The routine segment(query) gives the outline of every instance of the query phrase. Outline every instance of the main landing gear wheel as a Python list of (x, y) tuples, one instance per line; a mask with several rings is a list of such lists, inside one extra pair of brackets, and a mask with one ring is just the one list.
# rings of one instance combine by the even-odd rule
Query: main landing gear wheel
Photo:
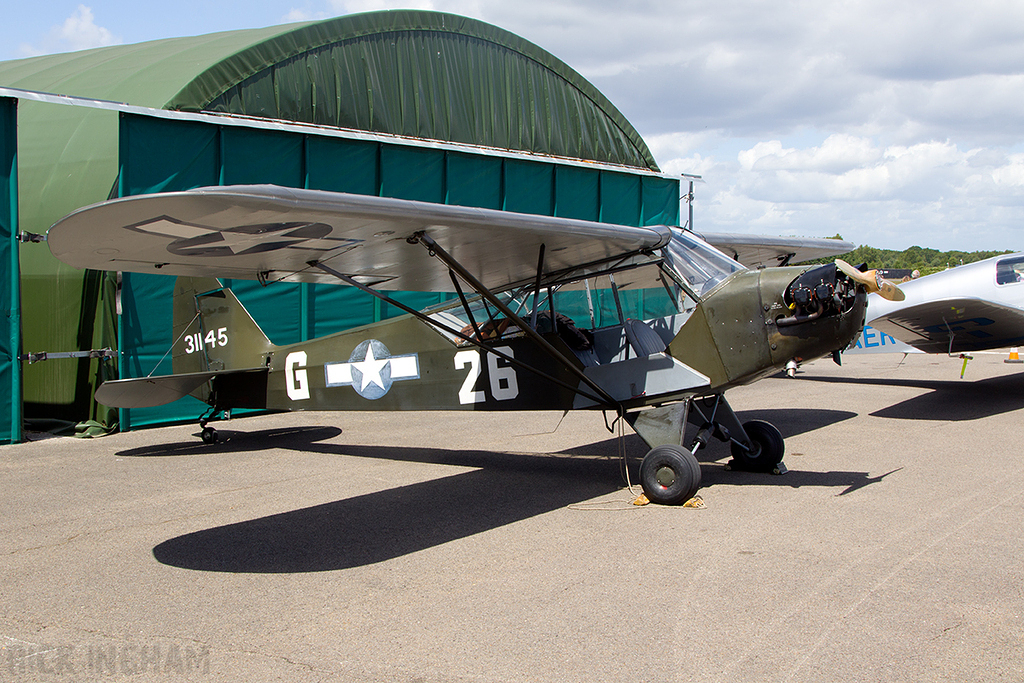
[(693, 454), (679, 446), (663, 445), (654, 448), (643, 458), (640, 470), (641, 484), (645, 494), (650, 501), (661, 504), (670, 505), (683, 503), (693, 497), (699, 488), (701, 480), (701, 470), (698, 462)]
[(731, 464), (734, 468), (755, 472), (765, 472), (769, 473), (779, 469), (779, 465), (783, 460), (785, 448), (784, 440), (779, 430), (770, 423), (758, 420), (753, 420), (743, 424), (743, 428), (754, 444), (754, 449), (751, 453), (737, 443), (732, 443), (731, 450), (734, 460)]
[(203, 427), (201, 434), (202, 441), (206, 444), (215, 444), (218, 440), (218, 436), (217, 432), (214, 428), (210, 427)]

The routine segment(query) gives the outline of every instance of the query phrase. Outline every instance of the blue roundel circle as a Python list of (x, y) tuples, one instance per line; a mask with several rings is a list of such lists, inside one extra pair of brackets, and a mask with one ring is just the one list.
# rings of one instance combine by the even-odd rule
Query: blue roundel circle
[(373, 400), (380, 398), (387, 394), (392, 385), (391, 368), (390, 360), (391, 354), (387, 347), (381, 342), (375, 339), (371, 339), (362, 342), (356, 346), (349, 359), (351, 365), (352, 385), (358, 394), (366, 399)]

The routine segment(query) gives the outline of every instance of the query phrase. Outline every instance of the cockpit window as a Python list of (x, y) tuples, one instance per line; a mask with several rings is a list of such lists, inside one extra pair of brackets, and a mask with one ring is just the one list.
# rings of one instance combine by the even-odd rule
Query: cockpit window
[(1004, 259), (997, 262), (996, 273), (997, 284), (1001, 285), (1024, 281), (1024, 256), (1018, 256), (1010, 258)]
[[(535, 301), (538, 314), (547, 311), (568, 318), (580, 329), (599, 329), (621, 325), (626, 318), (645, 320), (682, 316), (684, 320), (698, 303), (693, 297), (702, 297), (731, 274), (744, 269), (742, 265), (696, 237), (673, 228), (670, 243), (656, 254), (642, 254), (618, 261), (602, 272), (590, 273), (582, 271), (548, 287), (544, 285), (536, 299), (531, 285), (500, 295), (511, 310), (530, 324)], [(471, 319), (460, 300), (454, 299), (424, 310), (430, 317), (467, 335), (477, 334), (489, 339), (508, 337), (523, 333), (477, 295), (471, 295), (468, 301)]]
[(684, 283), (688, 284), (694, 292), (700, 296), (709, 291), (729, 275), (743, 269), (742, 265), (704, 242), (680, 230), (672, 229), (672, 239), (665, 249), (666, 265), (674, 271)]

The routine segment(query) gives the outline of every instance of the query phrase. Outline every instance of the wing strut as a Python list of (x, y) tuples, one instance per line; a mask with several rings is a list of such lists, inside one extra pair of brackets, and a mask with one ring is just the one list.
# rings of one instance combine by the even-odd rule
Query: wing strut
[[(371, 288), (317, 261), (312, 261), (308, 264), (340, 280), (346, 284), (354, 287), (388, 303), (412, 315), (427, 325), (441, 330), (503, 359), (511, 364), (530, 372), (574, 393), (581, 395), (596, 403), (621, 412), (621, 404), (597, 386), (597, 396), (583, 390), (537, 369), (520, 360), (495, 349), (475, 338), (470, 337), (457, 330), (427, 316), (386, 295)], [(562, 356), (561, 360), (574, 375), (581, 376), (582, 372)], [(513, 314), (510, 318), (525, 329), (523, 321)], [(595, 387), (592, 381), (583, 376), (588, 386)], [(507, 311), (507, 307), (499, 306), (499, 310)]]
[(517, 325), (544, 351), (603, 398), (600, 402), (621, 412), (621, 405), (561, 352), (540, 335), (537, 331), (523, 320), (453, 258), (429, 236), (420, 232), (409, 238), (410, 243), (418, 242), (423, 244), (431, 255), (436, 257), (457, 274), (479, 294), (493, 305), (510, 320)]
[(467, 300), (455, 274), (450, 268), (449, 275), (472, 327), (476, 338), (481, 340), (485, 337), (481, 333), (479, 327), (471, 310)]
[(536, 280), (534, 285), (533, 302), (533, 309), (531, 317), (531, 327), (535, 329), (537, 324), (537, 318), (539, 310), (538, 303), (538, 299), (541, 283), (544, 262), (545, 248), (545, 243), (540, 245), (539, 253)]

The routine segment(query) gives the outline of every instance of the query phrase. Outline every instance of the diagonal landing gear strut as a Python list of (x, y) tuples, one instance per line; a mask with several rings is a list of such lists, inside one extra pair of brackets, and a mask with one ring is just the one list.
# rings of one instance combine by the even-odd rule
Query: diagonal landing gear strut
[(742, 424), (722, 394), (691, 400), (690, 422), (700, 426), (692, 444), (694, 455), (699, 448), (706, 446), (712, 436), (721, 441), (729, 443), (733, 459), (726, 465), (731, 469), (780, 474), (787, 472), (783, 461), (785, 449), (784, 439), (778, 429), (768, 422), (757, 420), (752, 420)]

